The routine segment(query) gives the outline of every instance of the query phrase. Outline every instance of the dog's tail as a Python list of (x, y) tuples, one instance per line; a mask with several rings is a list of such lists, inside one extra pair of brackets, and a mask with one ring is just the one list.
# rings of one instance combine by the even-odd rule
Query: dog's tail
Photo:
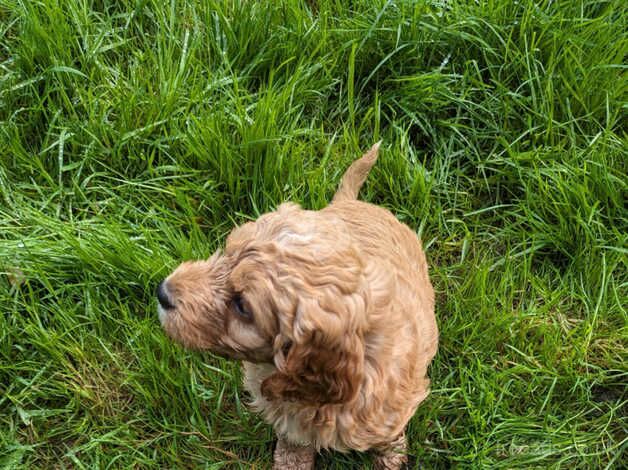
[(357, 199), (359, 191), (366, 179), (370, 170), (376, 161), (378, 156), (378, 152), (381, 142), (379, 141), (359, 159), (352, 163), (343, 176), (339, 187), (331, 202), (336, 202)]

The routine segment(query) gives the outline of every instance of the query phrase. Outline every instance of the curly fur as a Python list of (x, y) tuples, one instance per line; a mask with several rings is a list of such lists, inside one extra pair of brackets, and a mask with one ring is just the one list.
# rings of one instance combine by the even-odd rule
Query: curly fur
[(437, 349), (438, 332), (434, 314), (434, 297), (424, 254), (416, 234), (385, 209), (356, 200), (358, 192), (377, 156), (378, 144), (348, 169), (332, 204), (319, 211), (307, 211), (292, 203), (283, 204), (277, 210), (235, 229), (228, 238), (224, 252), (207, 260), (181, 264), (166, 280), (168, 293), (175, 307), (159, 316), (167, 333), (188, 347), (209, 350), (244, 361), (245, 387), (253, 396), (252, 404), (275, 429), (285, 449), (293, 445), (341, 450), (380, 449), (390, 462), (396, 462), (387, 449), (402, 437), (406, 424), (430, 390), (427, 369)]

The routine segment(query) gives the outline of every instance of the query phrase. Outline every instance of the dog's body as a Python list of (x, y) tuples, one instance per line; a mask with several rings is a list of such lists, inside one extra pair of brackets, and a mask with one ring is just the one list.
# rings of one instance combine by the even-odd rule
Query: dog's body
[(260, 392), (261, 382), (276, 372), (275, 365), (244, 363), (245, 385), (255, 399), (254, 405), (274, 427), (279, 435), (295, 443), (307, 444), (322, 448), (365, 450), (386, 444), (401, 434), (407, 422), (428, 392), (427, 367), (436, 350), (437, 335), (433, 312), (433, 292), (429, 285), (426, 262), (415, 234), (399, 222), (387, 211), (376, 206), (356, 201), (344, 201), (334, 203), (321, 211), (308, 215), (314, 220), (320, 217), (332, 222), (340, 237), (349, 237), (360, 249), (360, 255), (365, 261), (363, 273), (370, 288), (368, 303), (364, 316), (364, 368), (356, 396), (346, 403), (322, 405), (304, 405), (296, 401), (267, 401)]
[[(358, 192), (377, 156), (377, 145), (348, 169), (332, 204), (319, 211), (307, 211), (294, 204), (283, 204), (278, 210), (234, 230), (228, 239), (223, 264), (215, 257), (206, 262), (185, 264), (169, 277), (170, 290), (183, 301), (159, 312), (167, 332), (188, 346), (206, 348), (244, 360), (245, 386), (253, 397), (253, 405), (275, 429), (281, 441), (275, 453), (275, 468), (311, 468), (314, 449), (361, 450), (375, 449), (380, 452), (377, 463), (381, 468), (395, 468), (403, 461), (402, 452), (404, 427), (430, 391), (427, 369), (437, 349), (438, 333), (434, 313), (434, 296), (423, 251), (415, 234), (385, 209), (356, 200)], [(199, 298), (190, 275), (225, 281), (214, 287), (211, 298)], [(208, 332), (202, 308), (211, 310), (205, 316), (217, 320), (212, 309), (238, 311), (235, 321), (232, 313), (211, 329), (222, 331), (224, 338)], [(245, 312), (252, 317), (254, 328), (240, 317)], [(178, 316), (163, 311), (177, 310)], [(198, 297), (188, 299), (185, 292)]]

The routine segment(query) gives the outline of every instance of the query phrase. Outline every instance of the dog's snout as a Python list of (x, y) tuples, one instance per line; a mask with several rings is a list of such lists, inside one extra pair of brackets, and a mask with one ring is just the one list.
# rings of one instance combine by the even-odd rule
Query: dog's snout
[(166, 281), (160, 282), (156, 290), (156, 294), (160, 305), (163, 309), (168, 310), (174, 308), (174, 305), (168, 292)]

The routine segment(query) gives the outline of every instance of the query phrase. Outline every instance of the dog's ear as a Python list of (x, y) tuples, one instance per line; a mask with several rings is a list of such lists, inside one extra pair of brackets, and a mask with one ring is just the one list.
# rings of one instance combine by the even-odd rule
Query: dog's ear
[(278, 371), (266, 379), (262, 385), (262, 394), (269, 400), (281, 399), (320, 405), (350, 402), (357, 395), (364, 371), (364, 344), (363, 339), (368, 299), (362, 281), (361, 272), (354, 268), (344, 269), (341, 265), (347, 262), (346, 258), (332, 269), (312, 265), (307, 271), (306, 282), (301, 286), (292, 324), (278, 336), (275, 342), (275, 361)]

